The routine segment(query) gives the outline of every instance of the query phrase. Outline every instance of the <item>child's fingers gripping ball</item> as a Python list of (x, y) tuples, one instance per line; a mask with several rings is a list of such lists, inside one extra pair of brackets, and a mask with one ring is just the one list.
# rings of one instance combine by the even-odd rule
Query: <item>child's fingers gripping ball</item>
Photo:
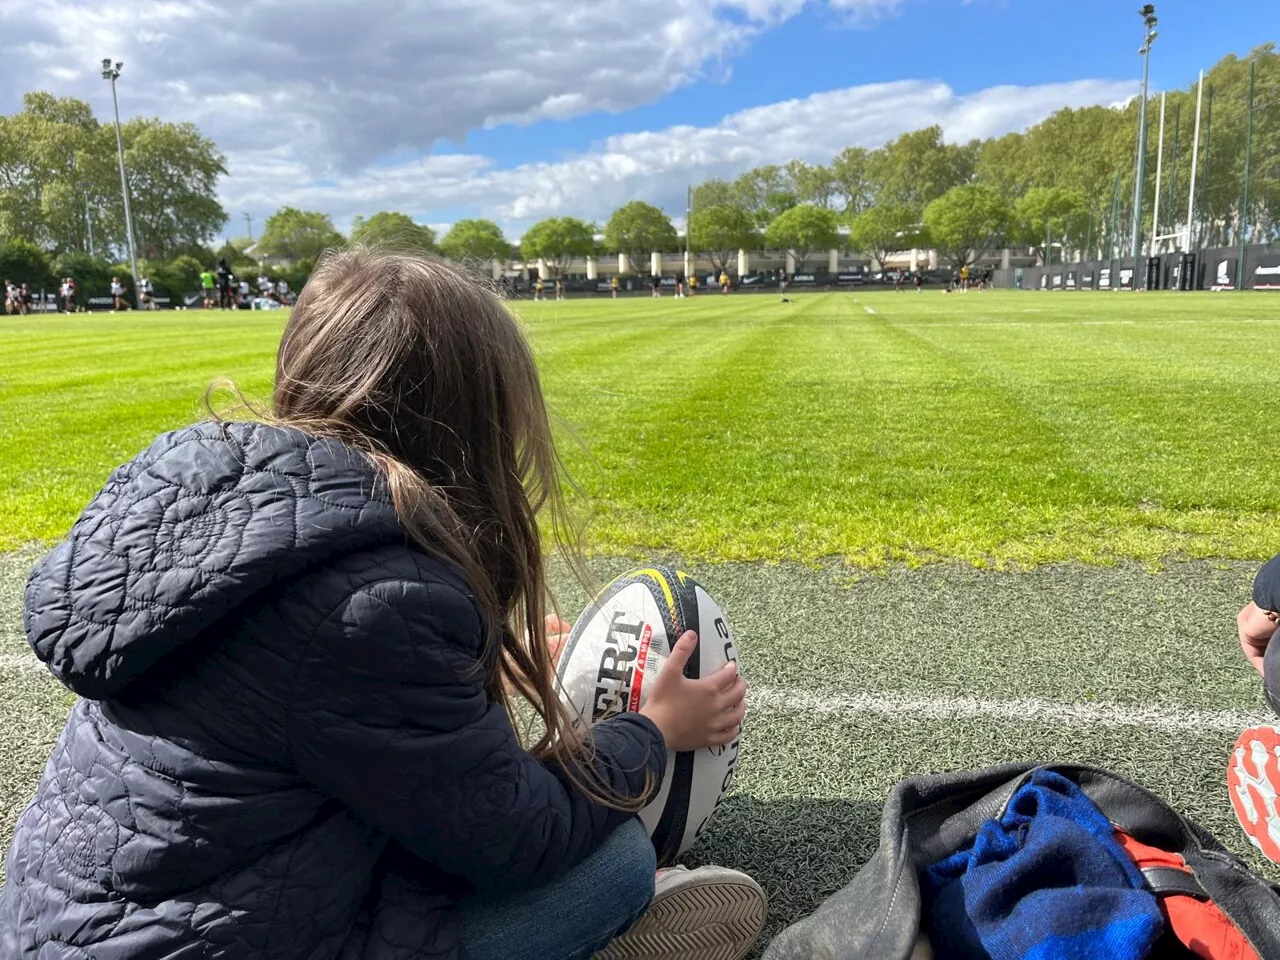
[[(671, 751), (663, 779), (653, 800), (639, 814), (653, 839), (660, 863), (669, 862), (692, 845), (733, 783), (738, 758), (742, 718), (745, 713), (745, 685), (734, 637), (721, 608), (692, 577), (668, 567), (652, 567), (628, 573), (609, 584), (579, 617), (563, 649), (557, 670), (563, 699), (581, 723), (594, 724), (625, 711), (639, 712), (645, 704), (683, 635), (692, 630), (698, 638), (680, 672), (689, 680), (700, 681), (681, 692), (692, 698), (704, 698), (704, 706), (718, 715), (714, 733), (705, 728), (702, 742), (713, 743), (700, 749)], [(685, 652), (682, 648), (674, 660), (677, 668)]]

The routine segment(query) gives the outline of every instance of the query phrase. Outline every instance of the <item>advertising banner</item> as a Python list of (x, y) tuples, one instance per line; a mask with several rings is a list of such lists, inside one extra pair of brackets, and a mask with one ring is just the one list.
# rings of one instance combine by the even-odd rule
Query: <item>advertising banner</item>
[(1235, 289), (1238, 263), (1238, 257), (1219, 257), (1212, 264), (1212, 273), (1210, 277), (1210, 288), (1218, 291), (1231, 289)]
[(1271, 255), (1261, 255), (1256, 259), (1252, 273), (1253, 288), (1259, 290), (1280, 290), (1280, 253)]
[(1110, 267), (1099, 269), (1099, 274), (1098, 289), (1111, 289), (1111, 274), (1112, 272)]

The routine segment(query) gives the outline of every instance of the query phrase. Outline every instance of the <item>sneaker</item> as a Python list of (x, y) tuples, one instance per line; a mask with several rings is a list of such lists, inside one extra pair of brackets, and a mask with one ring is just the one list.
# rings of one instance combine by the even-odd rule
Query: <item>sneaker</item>
[(1272, 862), (1280, 863), (1280, 748), (1280, 727), (1260, 726), (1246, 730), (1239, 736), (1233, 749), (1227, 776), (1230, 799), (1243, 830), (1257, 849)]
[(767, 909), (766, 897), (760, 886), (747, 874), (717, 866), (706, 866), (691, 870), (679, 866), (658, 870), (654, 896), (645, 914), (628, 930), (595, 955), (595, 960), (739, 960), (756, 942), (763, 927)]

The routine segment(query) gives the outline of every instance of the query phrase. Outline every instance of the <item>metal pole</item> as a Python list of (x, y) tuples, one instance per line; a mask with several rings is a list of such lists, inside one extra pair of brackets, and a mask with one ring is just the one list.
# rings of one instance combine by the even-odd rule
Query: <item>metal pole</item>
[(684, 267), (687, 283), (689, 275), (692, 273), (690, 258), (690, 249), (691, 221), (693, 189), (691, 185), (687, 185), (686, 222), (685, 235)]
[(1244, 267), (1245, 263), (1247, 234), (1249, 222), (1249, 207), (1250, 197), (1254, 105), (1256, 74), (1256, 58), (1250, 62), (1250, 82), (1247, 115), (1246, 150), (1244, 172), (1244, 188), (1240, 216), (1240, 239), (1237, 269), (1237, 289), (1244, 290)]
[[(1205, 206), (1204, 195), (1206, 191), (1210, 173), (1212, 132), (1212, 114), (1214, 98), (1214, 86), (1210, 84), (1208, 94), (1208, 101), (1206, 115), (1205, 146), (1205, 162), (1203, 174), (1200, 179), (1200, 183), (1197, 204), (1199, 211), (1199, 216), (1203, 223)], [(1197, 249), (1202, 249), (1205, 244), (1205, 230), (1197, 229)]]
[(252, 218), (247, 212), (242, 214), (242, 215), (246, 222), (246, 226), (249, 244), (252, 245), (253, 241), (252, 230)]
[(87, 234), (87, 240), (88, 254), (91, 258), (94, 257), (94, 242), (90, 204), (89, 198), (86, 192), (84, 197), (85, 203), (85, 211)]
[(1175, 123), (1171, 167), (1171, 171), (1166, 200), (1170, 213), (1170, 234), (1176, 225), (1175, 199), (1177, 195), (1177, 186), (1179, 171), (1180, 149), (1180, 111), (1181, 105), (1180, 100), (1175, 106)]
[(1193, 245), (1193, 234), (1195, 219), (1195, 196), (1197, 176), (1200, 133), (1200, 126), (1203, 97), (1203, 81), (1204, 73), (1201, 69), (1199, 76), (1196, 117), (1193, 145), (1193, 152), (1189, 193), (1186, 238), (1184, 252), (1191, 252)]
[(1141, 249), (1143, 190), (1145, 171), (1145, 158), (1150, 47), (1150, 37), (1142, 48), (1143, 60), (1143, 80), (1139, 116), (1139, 128), (1135, 174), (1135, 188), (1131, 243), (1131, 254), (1135, 259), (1139, 257)]
[(136, 309), (141, 309), (141, 296), (138, 287), (138, 274), (126, 170), (115, 80), (118, 75), (118, 67), (108, 75), (111, 85), (115, 118), (115, 126), (125, 219), (127, 245), (134, 288)]
[(1159, 138), (1158, 146), (1156, 179), (1154, 192), (1153, 227), (1149, 256), (1156, 256), (1156, 238), (1160, 233), (1160, 199), (1162, 179), (1162, 169), (1166, 106), (1166, 93), (1162, 92), (1161, 99)]

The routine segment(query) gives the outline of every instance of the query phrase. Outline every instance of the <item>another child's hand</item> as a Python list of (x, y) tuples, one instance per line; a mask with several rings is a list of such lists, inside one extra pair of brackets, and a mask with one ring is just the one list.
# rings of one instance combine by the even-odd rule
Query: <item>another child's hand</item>
[(1241, 646), (1246, 658), (1261, 675), (1264, 671), (1264, 656), (1271, 640), (1277, 629), (1280, 616), (1275, 612), (1263, 610), (1251, 601), (1240, 612), (1237, 618), (1238, 629)]
[(682, 674), (686, 664), (697, 647), (697, 633), (688, 631), (681, 636), (658, 676), (640, 713), (652, 720), (661, 732), (668, 747), (677, 751), (688, 751), (731, 743), (737, 736), (746, 710), (745, 697), (748, 686), (737, 670), (737, 662), (731, 662), (711, 676), (695, 680), (687, 678)]

